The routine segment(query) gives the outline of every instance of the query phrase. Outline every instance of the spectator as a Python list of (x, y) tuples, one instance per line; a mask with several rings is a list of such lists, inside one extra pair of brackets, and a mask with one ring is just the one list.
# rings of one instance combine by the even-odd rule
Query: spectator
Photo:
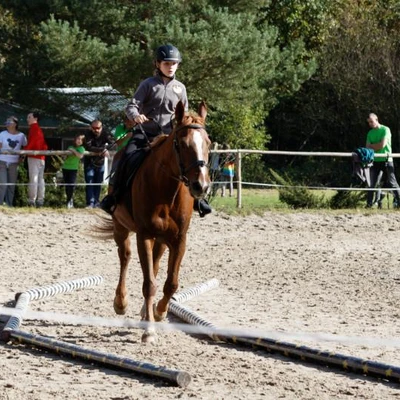
[[(396, 179), (392, 155), (379, 156), (379, 154), (392, 153), (391, 136), (391, 132), (389, 128), (379, 123), (378, 116), (372, 112), (368, 117), (367, 122), (371, 129), (369, 131), (367, 135), (366, 147), (374, 150), (375, 154), (374, 162), (370, 169), (371, 187), (376, 187), (382, 174), (386, 175), (386, 179), (389, 187), (396, 190), (393, 190), (394, 200), (394, 208), (400, 208), (400, 192), (398, 183)], [(373, 205), (374, 191), (368, 191), (367, 196), (367, 207), (372, 207)]]
[(62, 168), (63, 178), (64, 182), (67, 201), (67, 208), (70, 209), (74, 207), (73, 201), (73, 197), (75, 189), (75, 185), (77, 177), (79, 166), (85, 150), (83, 146), (83, 135), (77, 135), (74, 139), (73, 145), (69, 146), (67, 150), (69, 150), (72, 154), (67, 156), (63, 164)]
[[(212, 183), (212, 187), (211, 192), (214, 197), (219, 187), (220, 173), (220, 154), (218, 153), (211, 153), (210, 160), (209, 165), (210, 163), (210, 176)], [(212, 150), (218, 150), (218, 146), (219, 146), (217, 142), (212, 143)]]
[[(40, 207), (44, 206), (45, 190), (44, 174), (45, 166), (45, 155), (28, 155), (29, 184), (28, 193), (28, 206), (33, 207), (35, 206)], [(43, 151), (48, 149), (43, 132), (38, 123), (40, 116), (37, 112), (32, 112), (27, 115), (27, 120), (29, 127), (27, 146), (23, 150), (34, 150)]]
[(95, 119), (91, 124), (91, 131), (86, 135), (85, 144), (85, 148), (87, 151), (97, 153), (95, 156), (85, 156), (84, 161), (84, 171), (86, 186), (86, 204), (87, 208), (99, 207), (99, 199), (101, 191), (101, 187), (104, 177), (104, 169), (105, 171), (104, 162), (106, 157), (109, 158), (108, 146), (114, 144), (114, 139), (112, 135), (103, 131), (102, 121)]
[(122, 155), (122, 151), (128, 143), (131, 138), (133, 134), (133, 129), (136, 123), (125, 117), (123, 123), (117, 126), (114, 133), (114, 137), (116, 146), (116, 153), (113, 158), (112, 169), (111, 167), (109, 183), (108, 192), (110, 195), (113, 190), (113, 185), (115, 172), (119, 161)]
[(116, 151), (118, 151), (124, 148), (127, 144), (132, 136), (133, 130), (133, 129), (136, 124), (135, 122), (126, 117), (124, 117), (123, 123), (122, 123), (115, 128), (114, 137), (116, 145)]
[[(9, 207), (13, 206), (14, 195), (15, 191), (15, 185), (17, 181), (19, 164), (21, 159), (19, 155), (4, 154), (0, 154), (0, 206), (5, 202)], [(6, 121), (6, 129), (0, 133), (0, 149), (5, 150), (21, 150), (21, 148), (27, 144), (27, 138), (22, 132), (18, 131), (18, 119), (14, 116), (9, 116)]]
[[(232, 197), (233, 195), (233, 180), (235, 172), (234, 173), (235, 167), (235, 159), (232, 153), (224, 153), (224, 160), (222, 168), (221, 177), (222, 182), (223, 182), (221, 187), (222, 191), (221, 196), (225, 198), (227, 184), (229, 184), (229, 196)], [(226, 150), (230, 149), (230, 145), (224, 144), (222, 149)]]

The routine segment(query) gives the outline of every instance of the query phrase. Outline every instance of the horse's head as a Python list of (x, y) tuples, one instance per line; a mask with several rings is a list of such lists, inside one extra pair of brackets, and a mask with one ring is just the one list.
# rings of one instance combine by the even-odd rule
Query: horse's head
[(199, 107), (198, 115), (194, 114), (186, 114), (183, 103), (179, 102), (175, 111), (176, 125), (173, 132), (175, 148), (180, 170), (180, 178), (188, 187), (191, 194), (194, 198), (201, 198), (206, 194), (210, 184), (210, 179), (208, 171), (208, 161), (209, 147), (211, 143), (205, 128), (205, 122), (207, 110), (203, 101)]

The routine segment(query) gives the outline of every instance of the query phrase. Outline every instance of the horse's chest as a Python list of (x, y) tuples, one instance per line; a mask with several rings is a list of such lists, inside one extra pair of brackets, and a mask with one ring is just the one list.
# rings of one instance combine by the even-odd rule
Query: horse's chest
[(147, 227), (148, 232), (153, 234), (155, 238), (156, 237), (161, 237), (165, 236), (172, 237), (177, 237), (182, 235), (186, 233), (188, 229), (188, 225), (189, 225), (185, 219), (180, 219), (176, 220), (168, 216), (158, 215), (153, 217), (150, 222), (150, 223)]

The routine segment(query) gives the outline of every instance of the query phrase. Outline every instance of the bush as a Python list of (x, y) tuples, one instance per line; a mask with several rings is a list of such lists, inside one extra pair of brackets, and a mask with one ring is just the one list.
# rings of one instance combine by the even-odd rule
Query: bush
[(15, 189), (14, 202), (14, 206), (19, 207), (23, 207), (27, 205), (28, 193), (28, 187), (27, 185), (29, 181), (28, 178), (28, 174), (27, 167), (26, 163), (24, 163), (19, 165), (17, 184)]
[(334, 209), (357, 208), (361, 202), (365, 201), (365, 193), (359, 191), (355, 192), (351, 191), (339, 191), (330, 199), (329, 206)]
[(270, 172), (276, 184), (281, 185), (285, 187), (278, 188), (279, 194), (279, 200), (285, 203), (289, 206), (295, 209), (302, 208), (322, 208), (327, 206), (324, 195), (320, 195), (318, 196), (314, 194), (310, 190), (306, 188), (304, 184), (297, 184), (292, 181), (288, 176), (283, 177), (270, 168)]

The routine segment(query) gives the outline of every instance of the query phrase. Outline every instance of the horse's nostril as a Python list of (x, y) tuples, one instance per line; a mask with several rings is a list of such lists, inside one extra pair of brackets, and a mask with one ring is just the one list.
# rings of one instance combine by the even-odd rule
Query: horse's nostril
[(192, 189), (196, 192), (202, 192), (202, 184), (201, 186), (200, 182), (196, 181), (197, 182), (193, 182), (191, 186), (192, 186)]

